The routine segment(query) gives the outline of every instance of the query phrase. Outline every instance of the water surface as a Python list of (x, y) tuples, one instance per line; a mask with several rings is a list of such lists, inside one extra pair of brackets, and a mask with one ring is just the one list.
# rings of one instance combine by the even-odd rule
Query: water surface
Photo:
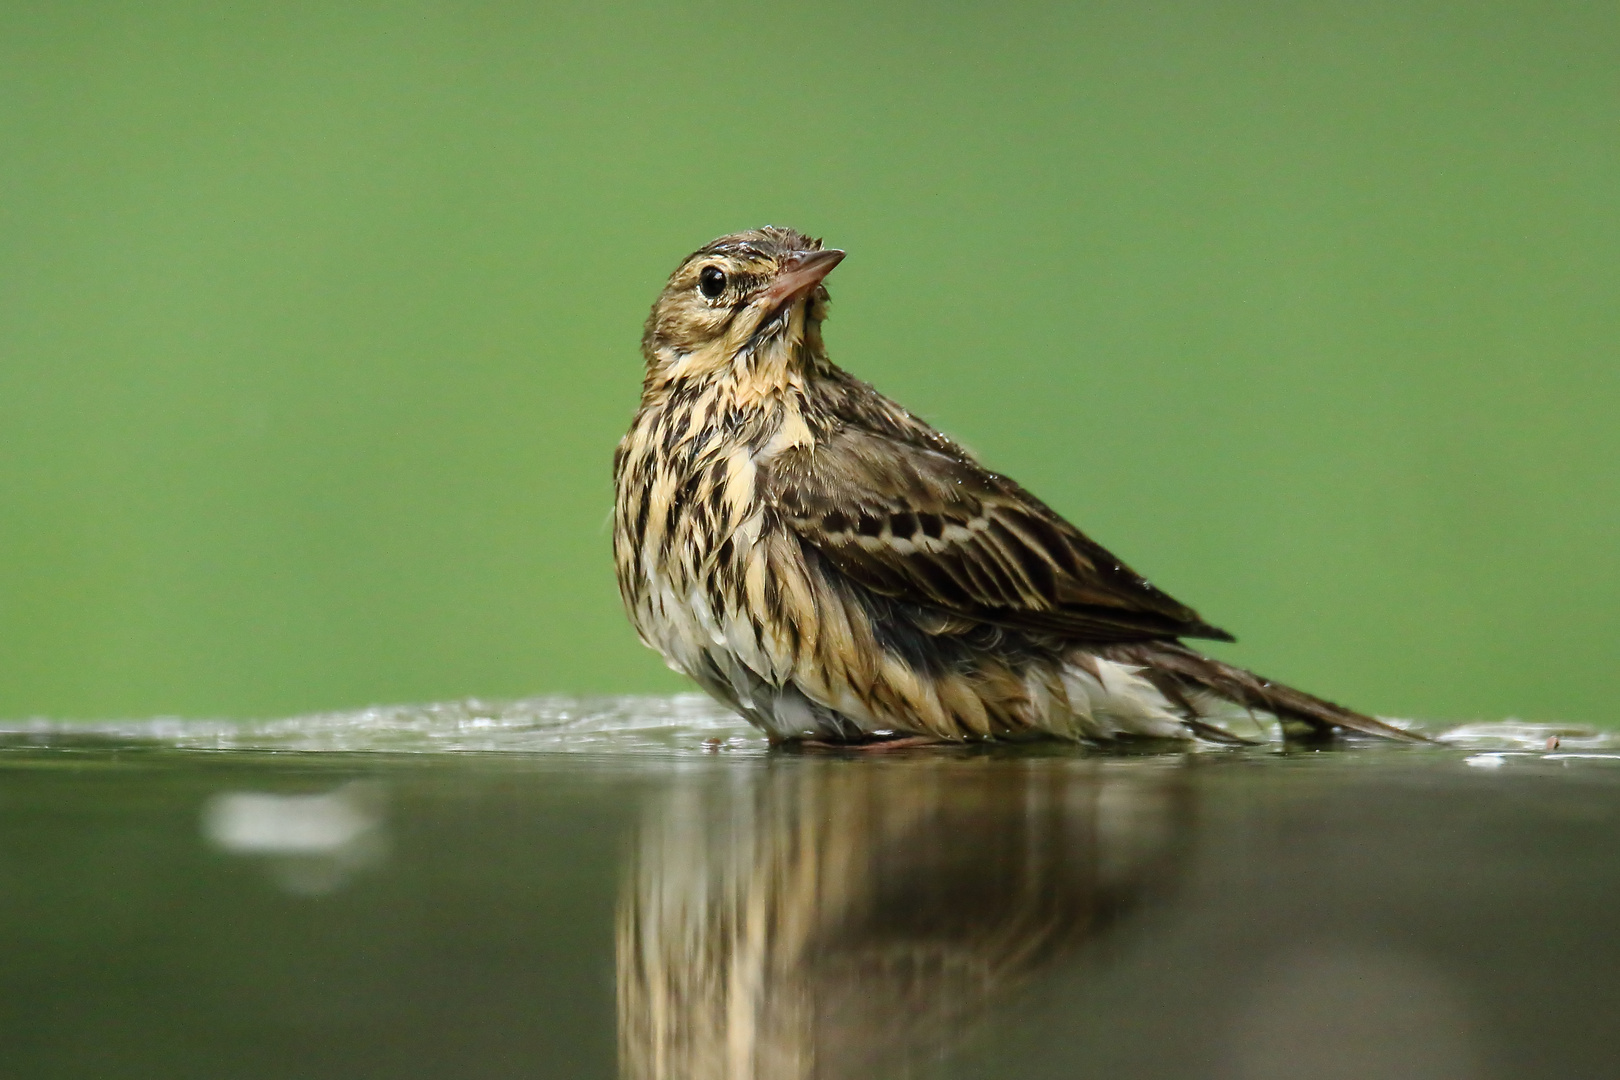
[(1619, 890), (1620, 760), (1609, 737), (1565, 732), (1556, 751), (1531, 726), (1464, 729), (1445, 747), (1104, 755), (1066, 748), (854, 754), (771, 753), (750, 731), (694, 697), (383, 708), (246, 725), (170, 720), (82, 726), (13, 723), (0, 734), (0, 1024), (7, 1077), (333, 1077), (1476, 1077), (1613, 1075), (1606, 1020), (1620, 1005), (1612, 900)]

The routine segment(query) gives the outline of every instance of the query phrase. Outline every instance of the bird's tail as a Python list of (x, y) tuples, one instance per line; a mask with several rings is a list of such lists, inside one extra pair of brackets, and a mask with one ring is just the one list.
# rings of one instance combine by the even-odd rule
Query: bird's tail
[(1178, 642), (1144, 642), (1111, 648), (1109, 658), (1140, 667), (1141, 674), (1186, 714), (1188, 725), (1201, 734), (1219, 737), (1227, 734), (1207, 721), (1205, 711), (1199, 708), (1199, 699), (1210, 694), (1248, 710), (1274, 714), (1283, 725), (1285, 734), (1292, 734), (1290, 727), (1309, 737), (1329, 736), (1335, 727), (1399, 741), (1426, 742), (1428, 738), (1271, 680), (1244, 669), (1204, 655)]

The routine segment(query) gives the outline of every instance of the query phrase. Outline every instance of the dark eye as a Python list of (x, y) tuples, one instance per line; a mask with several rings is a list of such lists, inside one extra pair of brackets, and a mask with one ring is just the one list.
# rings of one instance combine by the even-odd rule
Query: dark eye
[(706, 298), (713, 299), (721, 295), (726, 286), (726, 274), (716, 266), (706, 266), (700, 271), (699, 280), (699, 287), (701, 292)]

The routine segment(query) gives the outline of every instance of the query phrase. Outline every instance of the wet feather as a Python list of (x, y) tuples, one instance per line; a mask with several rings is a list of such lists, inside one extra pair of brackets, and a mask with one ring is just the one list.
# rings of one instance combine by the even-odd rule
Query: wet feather
[(1197, 653), (1182, 638), (1233, 639), (1160, 590), (1012, 480), (982, 467), (963, 447), (829, 361), (821, 334), (829, 299), (821, 280), (842, 255), (793, 230), (765, 228), (718, 239), (682, 261), (652, 308), (642, 342), (646, 367), (641, 406), (615, 457), (615, 562), (625, 607), (643, 642), (776, 739), (856, 740), (904, 732), (949, 740), (1043, 736), (1096, 740), (1130, 737), (1235, 739), (1221, 723), (1231, 709), (1298, 721), (1319, 732), (1339, 727), (1394, 737), (1412, 737), (1397, 728)]

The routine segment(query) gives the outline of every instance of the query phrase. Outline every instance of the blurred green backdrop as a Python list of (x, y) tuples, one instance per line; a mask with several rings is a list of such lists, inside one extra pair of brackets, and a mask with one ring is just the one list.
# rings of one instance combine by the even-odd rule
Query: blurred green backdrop
[(767, 222), (792, 224), (852, 252), (831, 283), (833, 357), (948, 429), (1243, 641), (1222, 654), (1373, 711), (1428, 717), (1608, 718), (1620, 603), (1616, 409), (1620, 409), (1620, 5), (1534, 2), (903, 4), (212, 3), (0, 4), (0, 715), (275, 714), (380, 701), (682, 687), (632, 636), (619, 609), (608, 556), (609, 456), (637, 401), (639, 323), (669, 269), (712, 235)]

